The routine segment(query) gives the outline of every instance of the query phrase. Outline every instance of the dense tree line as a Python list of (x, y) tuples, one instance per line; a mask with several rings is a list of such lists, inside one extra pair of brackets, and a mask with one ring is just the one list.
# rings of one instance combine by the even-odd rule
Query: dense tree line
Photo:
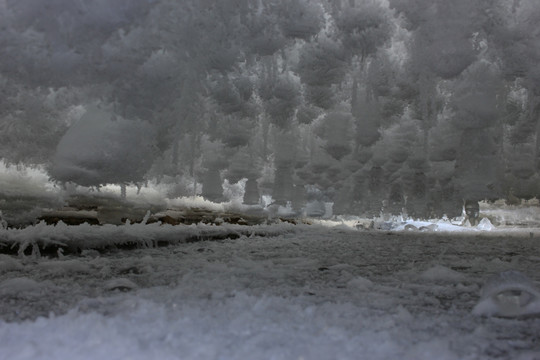
[[(46, 164), (53, 179), (92, 187), (107, 183), (143, 182), (146, 178), (169, 182), (202, 184), (203, 196), (218, 201), (222, 199), (221, 181), (236, 182), (246, 178), (246, 203), (258, 203), (260, 194), (271, 194), (275, 202), (301, 208), (314, 192), (334, 203), (334, 212), (375, 215), (382, 211), (425, 216), (459, 215), (464, 200), (535, 197), (539, 194), (540, 30), (540, 5), (534, 0), (470, 0), (466, 1), (422, 0), (181, 0), (134, 0), (121, 2), (69, 0), (0, 0), (0, 104), (1, 158), (10, 163)], [(179, 186), (176, 195), (187, 195), (190, 190)]]

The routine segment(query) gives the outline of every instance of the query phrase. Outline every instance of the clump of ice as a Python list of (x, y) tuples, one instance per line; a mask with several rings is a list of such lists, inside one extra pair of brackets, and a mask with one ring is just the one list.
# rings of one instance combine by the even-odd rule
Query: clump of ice
[(411, 231), (434, 232), (462, 232), (467, 230), (463, 226), (459, 226), (452, 223), (447, 220), (437, 220), (425, 221), (413, 220), (409, 219), (409, 220), (398, 223), (388, 222), (378, 226), (377, 228), (381, 230), (404, 231)]
[(522, 273), (514, 270), (509, 270), (495, 275), (488, 279), (482, 289), (480, 300), (473, 309), (473, 314), (487, 316), (514, 317), (540, 314), (540, 289), (526, 276)]
[(477, 226), (477, 227), (479, 230), (490, 231), (494, 229), (495, 228), (491, 222), (488, 218), (483, 218), (479, 223)]

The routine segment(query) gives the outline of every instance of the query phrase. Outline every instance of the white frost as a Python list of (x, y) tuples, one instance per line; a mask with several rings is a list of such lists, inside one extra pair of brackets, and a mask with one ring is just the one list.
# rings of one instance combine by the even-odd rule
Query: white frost
[[(471, 310), (478, 301), (480, 285), (485, 274), (499, 273), (512, 265), (538, 281), (538, 260), (532, 256), (520, 256), (513, 253), (529, 254), (536, 249), (535, 240), (522, 234), (478, 239), (470, 234), (360, 231), (342, 226), (323, 226), (323, 222), (311, 226), (284, 224), (247, 227), (251, 232), (216, 241), (172, 242), (166, 247), (151, 247), (152, 239), (170, 239), (209, 234), (219, 237), (241, 231), (239, 226), (205, 226), (132, 225), (124, 226), (42, 226), (24, 231), (6, 230), (2, 233), (23, 242), (33, 239), (62, 240), (74, 244), (121, 244), (128, 239), (150, 244), (133, 250), (107, 251), (86, 250), (83, 255), (65, 254), (60, 258), (1, 256), (9, 270), (0, 273), (0, 358), (19, 359), (51, 358), (88, 359), (102, 358), (119, 359), (301, 359), (439, 359), (488, 360), (494, 357), (520, 359), (538, 352), (537, 334), (540, 318), (496, 319), (471, 316)], [(516, 296), (515, 288), (502, 287), (495, 280), (496, 299), (487, 285), (475, 313), (484, 311), (498, 301), (508, 314), (508, 303), (523, 304), (528, 312), (538, 295), (534, 282), (520, 282), (520, 289), (536, 297)]]

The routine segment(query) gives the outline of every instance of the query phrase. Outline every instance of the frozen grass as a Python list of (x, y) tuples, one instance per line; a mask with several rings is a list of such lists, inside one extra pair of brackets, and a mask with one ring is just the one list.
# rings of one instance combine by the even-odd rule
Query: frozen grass
[(265, 225), (244, 226), (231, 224), (218, 225), (201, 223), (189, 225), (175, 226), (158, 222), (150, 224), (142, 223), (96, 226), (85, 223), (78, 226), (70, 226), (60, 223), (51, 226), (41, 222), (36, 225), (30, 226), (20, 229), (10, 228), (0, 229), (0, 252), (9, 253), (15, 253), (21, 256), (29, 256), (38, 257), (44, 252), (49, 255), (56, 256), (66, 253), (79, 253), (85, 250), (92, 250), (103, 251), (121, 248), (148, 248), (205, 240), (217, 240), (227, 238), (237, 238), (241, 236), (273, 236), (289, 232), (297, 232), (302, 230), (302, 226), (298, 226), (288, 223)]

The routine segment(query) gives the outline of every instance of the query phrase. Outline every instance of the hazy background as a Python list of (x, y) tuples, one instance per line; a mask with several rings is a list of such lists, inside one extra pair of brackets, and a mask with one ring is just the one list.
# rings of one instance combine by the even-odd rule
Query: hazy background
[(539, 165), (540, 55), (540, 3), (534, 0), (477, 0), (463, 1), (427, 0), (181, 0), (140, 0), (113, 2), (106, 0), (0, 0), (0, 156), (7, 165), (44, 166), (52, 180), (93, 187), (108, 184), (143, 184), (148, 181), (171, 184), (169, 197), (201, 194), (212, 201), (223, 201), (222, 182), (242, 183), (245, 203), (258, 203), (262, 195), (271, 195), (275, 203), (298, 209), (314, 198), (334, 203), (334, 213), (373, 215), (383, 211), (424, 217), (460, 214), (463, 200), (532, 198), (540, 193)]

